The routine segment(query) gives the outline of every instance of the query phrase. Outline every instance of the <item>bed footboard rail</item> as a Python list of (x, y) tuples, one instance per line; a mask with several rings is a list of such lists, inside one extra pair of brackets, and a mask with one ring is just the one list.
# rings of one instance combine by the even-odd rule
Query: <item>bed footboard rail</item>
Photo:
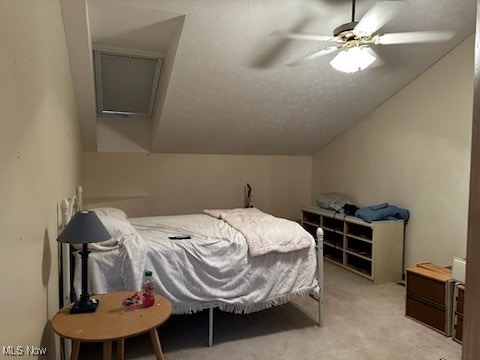
[[(316, 232), (317, 242), (317, 278), (319, 286), (318, 309), (318, 326), (323, 328), (324, 320), (324, 313), (323, 315), (324, 307), (324, 276), (323, 253), (323, 240), (324, 234), (323, 230), (319, 227)], [(208, 346), (211, 347), (213, 346), (214, 334), (214, 306), (208, 308), (209, 313), (208, 328)]]

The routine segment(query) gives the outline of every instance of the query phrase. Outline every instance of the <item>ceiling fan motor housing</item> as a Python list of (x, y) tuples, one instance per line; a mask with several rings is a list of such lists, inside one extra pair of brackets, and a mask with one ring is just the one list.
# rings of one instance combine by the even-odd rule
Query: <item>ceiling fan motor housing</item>
[(345, 35), (342, 33), (351, 33), (353, 36), (353, 30), (358, 23), (359, 22), (350, 22), (341, 25), (334, 29), (333, 33), (334, 37), (341, 36)]

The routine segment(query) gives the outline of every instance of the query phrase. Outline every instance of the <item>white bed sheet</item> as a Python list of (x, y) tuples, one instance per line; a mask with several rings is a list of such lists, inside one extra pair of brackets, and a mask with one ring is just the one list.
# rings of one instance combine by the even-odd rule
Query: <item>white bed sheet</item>
[[(273, 252), (264, 255), (252, 257), (248, 256), (248, 245), (243, 235), (223, 221), (204, 214), (134, 218), (129, 219), (143, 242), (145, 254), (144, 267), (135, 270), (141, 273), (146, 270), (152, 270), (156, 292), (170, 299), (174, 306), (174, 313), (188, 313), (211, 307), (218, 307), (222, 310), (239, 313), (248, 313), (284, 303), (296, 296), (311, 293), (318, 293), (318, 283), (315, 277), (316, 269), (316, 254), (313, 237), (311, 237), (312, 245), (308, 248), (285, 253)], [(121, 278), (122, 268), (125, 264), (122, 258), (122, 246), (129, 246), (128, 239), (119, 248), (100, 252), (92, 251), (89, 257), (89, 290), (92, 294), (120, 290), (141, 290), (126, 287), (126, 281)], [(81, 287), (80, 255), (76, 254), (75, 288), (78, 294)], [(190, 235), (192, 239), (180, 240), (171, 240), (167, 238), (173, 235)]]

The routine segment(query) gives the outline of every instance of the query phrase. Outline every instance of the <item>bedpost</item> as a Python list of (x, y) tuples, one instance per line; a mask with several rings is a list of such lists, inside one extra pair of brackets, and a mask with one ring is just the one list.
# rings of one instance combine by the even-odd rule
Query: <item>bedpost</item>
[(324, 234), (323, 229), (319, 227), (316, 232), (317, 240), (317, 277), (319, 285), (319, 300), (318, 298), (319, 313), (318, 326), (323, 328), (323, 322), (324, 318), (323, 314), (324, 294), (324, 279), (323, 256), (323, 238)]
[(83, 188), (80, 186), (78, 186), (76, 190), (77, 205), (77, 209), (75, 210), (79, 211), (83, 210)]
[[(69, 244), (61, 244), (61, 261), (62, 265), (63, 289), (62, 307), (70, 304), (72, 299), (71, 294), (71, 286), (70, 277), (72, 272), (70, 259), (71, 255), (71, 249)], [(76, 212), (82, 210), (83, 196), (83, 190), (81, 186), (76, 187), (76, 194), (70, 199), (63, 199), (60, 204), (62, 222), (61, 231), (65, 227)]]
[[(63, 286), (62, 302), (61, 306), (66, 306), (71, 302), (70, 289), (70, 245), (68, 244), (61, 243), (61, 251), (62, 273), (62, 288)], [(60, 205), (62, 216), (62, 224), (61, 231), (67, 225), (71, 217), (70, 203), (67, 199), (63, 199)]]
[(61, 214), (61, 227), (62, 231), (64, 226), (65, 227), (69, 220), (69, 203), (67, 199), (63, 199), (60, 204)]
[[(61, 306), (67, 306), (72, 302), (71, 281), (72, 267), (71, 260), (71, 248), (70, 244), (60, 243), (60, 255), (61, 269), (62, 283)], [(77, 186), (75, 195), (69, 199), (63, 199), (60, 204), (61, 216), (61, 226), (59, 230), (61, 232), (75, 213), (82, 210), (83, 202), (83, 190), (81, 186)], [(72, 352), (72, 345), (71, 340), (64, 340), (63, 351), (63, 359), (69, 359)]]
[(208, 342), (208, 346), (211, 347), (213, 346), (213, 313), (214, 309), (215, 308), (211, 307), (209, 309), (209, 329)]

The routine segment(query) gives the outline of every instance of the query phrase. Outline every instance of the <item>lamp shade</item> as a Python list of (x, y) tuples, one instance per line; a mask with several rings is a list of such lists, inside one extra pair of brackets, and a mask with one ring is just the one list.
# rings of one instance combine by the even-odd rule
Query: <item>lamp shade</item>
[(110, 239), (111, 236), (98, 217), (93, 211), (81, 211), (76, 213), (57, 238), (57, 241), (65, 243), (80, 244), (94, 243), (104, 241)]

